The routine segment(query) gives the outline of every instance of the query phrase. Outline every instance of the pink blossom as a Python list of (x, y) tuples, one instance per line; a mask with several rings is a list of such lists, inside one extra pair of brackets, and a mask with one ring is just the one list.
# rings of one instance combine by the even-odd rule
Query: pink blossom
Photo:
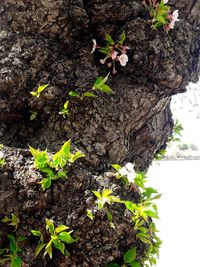
[(112, 57), (111, 55), (113, 61), (114, 60), (115, 60), (117, 56), (118, 52), (114, 50), (112, 53)]
[(171, 14), (171, 20), (168, 26), (169, 26), (169, 29), (173, 29), (176, 21), (179, 21), (178, 16), (179, 16), (179, 12), (178, 14), (179, 10), (176, 10), (172, 12), (174, 13)]
[(91, 54), (94, 53), (97, 47), (96, 39), (92, 39), (93, 43), (93, 45), (92, 49)]
[(163, 0), (164, 4), (168, 3), (168, 0)]
[(118, 60), (120, 61), (121, 66), (125, 66), (128, 61), (128, 56), (125, 54), (120, 54), (122, 55), (118, 56)]

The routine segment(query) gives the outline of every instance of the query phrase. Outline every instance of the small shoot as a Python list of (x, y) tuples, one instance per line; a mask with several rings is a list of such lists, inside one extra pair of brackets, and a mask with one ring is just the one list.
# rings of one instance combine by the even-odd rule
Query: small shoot
[(71, 97), (75, 97), (81, 100), (84, 100), (85, 97), (90, 98), (90, 97), (95, 98), (99, 97), (98, 96), (89, 91), (86, 92), (82, 94), (80, 94), (74, 91), (70, 91), (69, 94)]
[(64, 104), (63, 109), (60, 110), (59, 114), (63, 116), (63, 118), (67, 118), (65, 117), (69, 116), (69, 109), (68, 108), (69, 104), (69, 100), (67, 100)]
[(91, 219), (91, 220), (95, 220), (93, 219), (95, 218), (92, 212), (92, 210), (88, 209), (87, 210), (87, 217)]
[(16, 231), (20, 222), (20, 220), (15, 214), (11, 214), (11, 218), (10, 218), (7, 216), (6, 216), (1, 220), (3, 223), (7, 223), (7, 224), (12, 226), (16, 228), (15, 229)]
[(45, 84), (43, 85), (39, 85), (39, 86), (36, 91), (34, 91), (30, 92), (32, 96), (39, 98), (41, 94), (49, 85), (50, 84)]
[(53, 248), (54, 248), (58, 250), (64, 255), (65, 255), (67, 258), (70, 254), (66, 247), (66, 244), (71, 244), (75, 242), (79, 239), (74, 239), (71, 235), (72, 231), (65, 231), (69, 228), (68, 227), (64, 225), (60, 225), (57, 227), (54, 226), (54, 224), (53, 220), (50, 220), (46, 218), (46, 232), (49, 240), (45, 240), (45, 238), (41, 231), (37, 230), (31, 230), (32, 234), (37, 237), (39, 237), (39, 242), (36, 248), (35, 249), (35, 256), (39, 255), (41, 251), (45, 251), (44, 252), (43, 256), (45, 257), (47, 254), (51, 260), (53, 256), (52, 250), (53, 252)]
[(3, 266), (7, 266), (6, 262), (7, 263), (11, 264), (8, 266), (13, 267), (22, 267), (22, 260), (20, 256), (19, 255), (22, 251), (22, 250), (19, 245), (19, 243), (25, 240), (26, 240), (26, 238), (22, 236), (16, 239), (12, 234), (8, 234), (7, 236), (9, 241), (9, 248), (7, 249), (2, 249), (0, 252), (1, 257), (2, 255), (2, 259), (0, 259), (0, 265)]
[(117, 197), (110, 194), (112, 194), (112, 190), (108, 189), (104, 189), (101, 193), (97, 191), (92, 191), (93, 193), (97, 198), (98, 210), (100, 210), (105, 206), (103, 205), (108, 204), (110, 205), (112, 203), (119, 203), (122, 201)]
[(94, 90), (98, 90), (104, 92), (108, 94), (112, 94), (114, 93), (112, 89), (106, 84), (106, 82), (108, 79), (110, 73), (108, 73), (107, 76), (103, 77), (101, 77), (101, 76), (97, 78), (92, 88)]
[(66, 168), (75, 162), (76, 160), (86, 156), (80, 151), (76, 151), (75, 154), (74, 154), (70, 152), (71, 148), (71, 142), (69, 139), (68, 141), (64, 143), (60, 150), (53, 155), (51, 157), (48, 153), (47, 150), (43, 151), (37, 150), (30, 146), (29, 145), (29, 149), (31, 153), (34, 158), (34, 165), (36, 169), (43, 173), (46, 177), (42, 179), (39, 183), (41, 186), (43, 190), (48, 189), (51, 185), (53, 180), (62, 179), (63, 179), (67, 178), (67, 172)]
[(107, 64), (108, 69), (109, 68), (112, 68), (112, 73), (114, 74), (118, 73), (117, 72), (115, 67), (117, 62), (119, 62), (121, 66), (125, 67), (128, 61), (127, 51), (129, 48), (128, 46), (124, 45), (124, 42), (126, 38), (124, 31), (123, 31), (118, 41), (116, 42), (114, 41), (110, 35), (106, 33), (105, 36), (105, 40), (106, 46), (102, 47), (98, 46), (95, 39), (93, 39), (93, 48), (91, 53), (93, 53), (96, 49), (105, 56), (103, 59), (100, 59), (101, 64)]
[(3, 147), (2, 143), (1, 145), (0, 143), (0, 168), (2, 168), (5, 164), (4, 154), (1, 150)]
[(37, 112), (33, 111), (30, 111), (31, 113), (30, 119), (31, 121), (35, 119), (37, 115)]

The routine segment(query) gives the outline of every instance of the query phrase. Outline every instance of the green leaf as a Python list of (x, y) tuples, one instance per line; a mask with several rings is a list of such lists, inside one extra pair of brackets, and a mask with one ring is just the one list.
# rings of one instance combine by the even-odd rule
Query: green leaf
[(146, 212), (147, 216), (157, 219), (159, 219), (158, 214), (155, 212), (151, 210), (147, 210)]
[(110, 45), (114, 45), (115, 44), (112, 38), (109, 34), (105, 33), (105, 39), (108, 43)]
[(46, 218), (45, 220), (46, 222), (46, 230), (48, 230), (52, 236), (54, 233), (54, 225), (53, 220), (50, 220)]
[(102, 193), (102, 198), (105, 198), (109, 196), (112, 192), (112, 190), (108, 189), (104, 189)]
[(124, 203), (127, 209), (133, 213), (133, 215), (137, 207), (136, 204), (130, 201), (124, 201)]
[(125, 34), (125, 32), (123, 31), (120, 37), (119, 44), (122, 45), (123, 45), (124, 42), (126, 37)]
[(52, 238), (48, 243), (45, 248), (45, 250), (44, 257), (48, 252), (48, 254), (51, 260), (52, 258), (52, 241), (53, 243)]
[(17, 242), (21, 242), (27, 240), (27, 238), (23, 236), (19, 236), (17, 239)]
[(90, 92), (87, 92), (83, 93), (83, 96), (86, 97), (92, 97), (97, 98), (98, 96)]
[(59, 239), (64, 242), (68, 244), (70, 244), (76, 242), (77, 240), (72, 237), (71, 238), (71, 233), (74, 231), (69, 231), (71, 232), (61, 232), (59, 235)]
[(15, 239), (15, 237), (13, 235), (9, 234), (7, 236), (10, 242), (9, 244), (10, 250), (10, 251), (14, 254), (17, 249), (17, 245)]
[(84, 157), (85, 157), (85, 153), (84, 155), (81, 151), (77, 151), (75, 154), (71, 154), (69, 160), (70, 163), (74, 163), (77, 159)]
[(115, 92), (108, 86), (108, 85), (104, 84), (100, 86), (100, 90), (102, 90), (104, 92), (110, 94)]
[(107, 55), (110, 51), (109, 46), (106, 47), (97, 49), (99, 50), (98, 51), (102, 53), (103, 54)]
[(159, 22), (165, 25), (166, 23), (166, 21), (163, 16), (157, 16), (156, 18), (158, 22)]
[(44, 190), (49, 188), (51, 186), (52, 180), (48, 178), (43, 178), (45, 179), (42, 179), (39, 183), (41, 186), (43, 190), (44, 192)]
[(133, 262), (129, 264), (131, 267), (141, 267), (141, 264), (136, 261)]
[(38, 256), (39, 254), (46, 245), (47, 244), (41, 243), (39, 243), (35, 249), (35, 256)]
[(12, 220), (7, 216), (5, 216), (1, 221), (5, 223), (10, 222)]
[(80, 95), (80, 94), (74, 91), (70, 91), (69, 94), (71, 97), (79, 97)]
[(32, 112), (31, 117), (30, 115), (30, 120), (34, 120), (36, 118), (37, 114), (37, 112)]
[(134, 261), (136, 257), (137, 253), (136, 252), (136, 247), (134, 247), (130, 249), (124, 254), (123, 259), (125, 263), (130, 263)]
[(39, 86), (37, 90), (39, 93), (40, 93), (46, 89), (49, 85), (50, 84), (45, 84), (43, 85), (39, 85)]
[(97, 191), (93, 191), (92, 189), (92, 193), (99, 199), (101, 199), (102, 198), (100, 193)]
[(64, 109), (67, 109), (69, 104), (69, 100), (67, 100), (64, 104)]
[(92, 221), (94, 218), (94, 216), (91, 210), (87, 209), (87, 215)]
[(10, 267), (21, 267), (22, 265), (22, 261), (20, 257), (18, 256), (14, 256), (16, 257), (12, 257), (11, 263)]
[(31, 233), (35, 236), (40, 237), (41, 235), (41, 231), (37, 230), (31, 230)]
[(116, 164), (112, 164), (111, 166), (117, 171), (119, 171), (122, 167), (120, 165)]
[(64, 225), (59, 225), (55, 230), (56, 233), (59, 233), (67, 229), (68, 229), (68, 227)]

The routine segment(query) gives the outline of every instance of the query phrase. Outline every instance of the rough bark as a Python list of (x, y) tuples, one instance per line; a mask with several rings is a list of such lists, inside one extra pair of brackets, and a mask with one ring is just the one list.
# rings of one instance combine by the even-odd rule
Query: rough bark
[[(1, 217), (11, 213), (17, 213), (23, 223), (23, 228), (17, 231), (29, 237), (23, 257), (25, 266), (102, 266), (122, 256), (125, 250), (136, 242), (134, 231), (131, 237), (129, 220), (124, 214), (124, 210), (117, 206), (113, 210), (115, 217), (116, 230), (111, 230), (103, 212), (93, 222), (88, 219), (85, 211), (94, 201), (91, 190), (99, 190), (106, 187), (112, 187), (114, 193), (127, 199), (131, 197), (137, 202), (138, 192), (131, 194), (128, 187), (124, 189), (107, 173), (112, 163), (122, 164), (130, 161), (135, 162), (137, 168), (144, 170), (148, 167), (157, 151), (165, 145), (172, 131), (173, 123), (170, 108), (170, 100), (172, 95), (185, 91), (189, 82), (198, 80), (200, 65), (199, 53), (200, 49), (199, 34), (200, 19), (199, 12), (200, 0), (169, 1), (173, 8), (179, 8), (181, 17), (175, 28), (167, 34), (161, 30), (155, 31), (151, 29), (146, 11), (140, 0), (108, 0), (1, 0), (0, 9), (0, 141), (5, 147), (6, 164), (0, 171), (0, 207)], [(92, 38), (96, 38), (101, 44), (106, 31), (116, 40), (123, 30), (126, 34), (126, 44), (130, 46), (129, 61), (125, 68), (118, 67), (118, 74), (109, 77), (109, 82), (116, 95), (99, 94), (98, 99), (70, 100), (70, 116), (64, 120), (58, 113), (71, 90), (82, 93), (91, 88), (97, 76), (107, 74), (107, 69), (98, 62), (102, 55), (91, 55)], [(86, 153), (86, 158), (72, 168), (69, 179), (55, 184), (43, 194), (37, 183), (41, 175), (34, 170), (32, 157), (27, 150), (27, 144), (54, 152), (70, 137), (74, 146)], [(43, 227), (45, 217), (52, 218), (59, 223), (65, 224), (73, 228), (80, 241), (73, 245), (71, 257), (66, 260), (58, 255), (52, 263), (34, 259), (30, 229)], [(29, 91), (34, 91), (38, 85), (47, 83), (51, 84), (38, 99), (32, 97)], [(29, 121), (30, 111), (38, 112), (37, 119)], [(141, 250), (141, 256), (144, 250), (141, 244), (136, 244)], [(1, 224), (2, 230), (6, 231), (5, 225)]]

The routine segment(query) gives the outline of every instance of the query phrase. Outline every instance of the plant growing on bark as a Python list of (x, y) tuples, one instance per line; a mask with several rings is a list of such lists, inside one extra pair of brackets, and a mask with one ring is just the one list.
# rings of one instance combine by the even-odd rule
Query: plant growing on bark
[(101, 76), (97, 78), (92, 88), (94, 90), (99, 90), (101, 91), (109, 94), (114, 93), (112, 89), (106, 84), (106, 82), (108, 78), (110, 73), (109, 73), (104, 77)]
[(147, 8), (152, 19), (151, 21), (153, 30), (154, 29), (156, 29), (162, 26), (167, 33), (170, 29), (173, 29), (176, 22), (176, 21), (180, 20), (178, 19), (179, 13), (178, 15), (178, 10), (172, 11), (170, 7), (171, 6), (166, 5), (168, 2), (168, 0), (144, 0), (143, 3), (146, 7)]
[(124, 267), (141, 267), (140, 263), (139, 262), (135, 260), (137, 255), (136, 247), (132, 247), (134, 248), (130, 248), (128, 251), (127, 250), (123, 256), (123, 263), (124, 264), (120, 265), (116, 263), (111, 263), (105, 266), (108, 267), (121, 267), (119, 266)]
[(59, 114), (63, 116), (63, 118), (65, 118), (69, 115), (69, 111), (68, 107), (69, 103), (69, 100), (67, 100), (64, 104), (63, 108), (64, 109), (60, 110)]
[(20, 256), (19, 255), (20, 252), (22, 252), (22, 250), (19, 245), (19, 243), (25, 240), (26, 240), (26, 238), (21, 236), (20, 237), (16, 239), (12, 234), (8, 234), (7, 237), (9, 241), (9, 248), (6, 248), (0, 249), (0, 257), (1, 255), (0, 264), (2, 266), (9, 266), (6, 264), (8, 263), (11, 265), (8, 265), (11, 267), (22, 267), (22, 261)]
[(55, 228), (53, 220), (50, 220), (46, 218), (46, 230), (45, 237), (40, 230), (31, 230), (32, 234), (37, 237), (39, 237), (39, 242), (35, 250), (35, 256), (39, 256), (38, 255), (43, 249), (44, 251), (44, 255), (43, 253), (44, 258), (47, 254), (52, 260), (52, 251), (53, 247), (59, 250), (63, 255), (68, 256), (70, 255), (69, 251), (66, 248), (66, 244), (71, 244), (75, 242), (79, 239), (74, 239), (71, 235), (72, 231), (65, 231), (69, 228), (68, 227), (64, 225), (59, 225), (59, 226)]
[(58, 152), (53, 155), (47, 154), (47, 150), (43, 151), (37, 150), (33, 148), (30, 145), (30, 151), (35, 160), (34, 163), (35, 168), (37, 169), (46, 175), (46, 177), (42, 179), (39, 183), (44, 191), (46, 189), (51, 186), (53, 180), (56, 180), (62, 178), (62, 179), (67, 178), (67, 174), (66, 167), (72, 164), (78, 159), (86, 156), (80, 151), (76, 151), (74, 155), (70, 152), (71, 146), (71, 142), (69, 139), (68, 141), (64, 143), (64, 144)]
[(20, 222), (20, 220), (15, 214), (11, 214), (11, 218), (10, 218), (7, 216), (6, 216), (1, 220), (3, 223), (7, 223), (7, 224), (12, 226), (16, 228), (15, 229), (16, 231)]
[(80, 94), (74, 91), (70, 91), (69, 94), (71, 97), (76, 97), (81, 100), (84, 100), (85, 97), (90, 97), (97, 98), (98, 96), (94, 94), (89, 91), (86, 92), (82, 94)]
[(50, 84), (46, 84), (44, 85), (39, 85), (39, 86), (36, 91), (34, 91), (30, 92), (32, 96), (39, 98), (41, 94), (49, 85)]
[(98, 46), (96, 41), (97, 40), (93, 39), (93, 48), (91, 52), (92, 54), (96, 49), (101, 53), (105, 55), (106, 56), (102, 59), (100, 59), (101, 64), (105, 64), (106, 63), (109, 68), (112, 68), (113, 75), (117, 73), (115, 66), (117, 61), (118, 62), (119, 62), (121, 66), (126, 66), (126, 65), (128, 61), (127, 51), (129, 48), (128, 46), (124, 45), (123, 44), (125, 40), (126, 37), (124, 32), (123, 31), (118, 41), (116, 42), (114, 42), (114, 41), (110, 35), (106, 33), (105, 36), (105, 38), (106, 46), (102, 47)]

